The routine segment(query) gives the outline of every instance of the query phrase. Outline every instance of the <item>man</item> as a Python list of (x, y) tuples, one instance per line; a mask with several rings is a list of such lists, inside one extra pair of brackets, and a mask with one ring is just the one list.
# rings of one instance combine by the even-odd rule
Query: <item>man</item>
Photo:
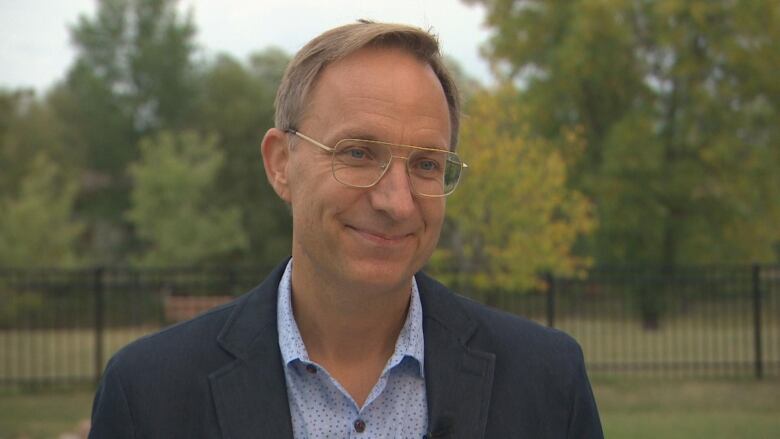
[(269, 183), (291, 209), (293, 222), (292, 259), (281, 264), (259, 287), (230, 304), (136, 342), (119, 352), (107, 367), (93, 407), (92, 438), (419, 438), (423, 437), (472, 438), (601, 438), (600, 422), (578, 344), (564, 334), (460, 298), (420, 271), (436, 246), (445, 213), (445, 197), (454, 191), (464, 165), (455, 153), (459, 116), (457, 91), (441, 60), (436, 40), (426, 32), (406, 26), (361, 22), (330, 30), (303, 47), (288, 67), (277, 95), (275, 128), (268, 130), (260, 146)]

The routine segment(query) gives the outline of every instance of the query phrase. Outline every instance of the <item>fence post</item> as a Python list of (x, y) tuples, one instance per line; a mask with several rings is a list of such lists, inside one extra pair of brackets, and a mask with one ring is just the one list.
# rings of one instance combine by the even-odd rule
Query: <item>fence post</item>
[(763, 363), (762, 340), (762, 332), (761, 313), (762, 309), (760, 281), (760, 265), (753, 263), (752, 270), (753, 298), (753, 311), (754, 333), (754, 351), (755, 355), (754, 362), (755, 375), (757, 379), (763, 379)]
[(556, 286), (555, 279), (552, 273), (547, 273), (546, 275), (548, 286), (548, 291), (547, 296), (546, 307), (547, 327), (554, 327), (555, 321), (555, 304)]
[(95, 349), (94, 370), (95, 383), (98, 384), (102, 373), (103, 365), (103, 344), (104, 322), (104, 289), (105, 285), (104, 274), (105, 271), (103, 267), (95, 267), (93, 274), (93, 285), (95, 309), (94, 330)]

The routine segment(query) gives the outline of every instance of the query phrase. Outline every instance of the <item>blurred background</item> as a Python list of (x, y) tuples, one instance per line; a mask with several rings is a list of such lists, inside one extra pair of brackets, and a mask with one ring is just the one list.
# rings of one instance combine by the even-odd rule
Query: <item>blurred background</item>
[(445, 231), (427, 270), (467, 296), (570, 332), (583, 346), (608, 438), (780, 437), (780, 142), (780, 19), (780, 3), (775, 0), (458, 0), (335, 1), (0, 0), (0, 438), (80, 438), (87, 429), (92, 393), (107, 358), (125, 343), (227, 301), (254, 286), (289, 253), (291, 227), (289, 213), (266, 182), (259, 154), (259, 139), (273, 123), (273, 97), (286, 64), (295, 51), (321, 31), (362, 18), (413, 24), (436, 32), (463, 93), (464, 111), (459, 152), (470, 168), (448, 204)]

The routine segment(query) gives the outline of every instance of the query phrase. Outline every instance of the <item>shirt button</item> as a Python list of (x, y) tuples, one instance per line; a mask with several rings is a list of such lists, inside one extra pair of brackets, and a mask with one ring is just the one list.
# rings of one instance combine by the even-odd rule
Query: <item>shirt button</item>
[(317, 372), (317, 368), (314, 365), (310, 364), (308, 364), (306, 365), (306, 369), (309, 373), (314, 374), (318, 373)]
[(355, 421), (353, 425), (356, 432), (360, 433), (364, 432), (366, 425), (364, 421), (359, 419)]

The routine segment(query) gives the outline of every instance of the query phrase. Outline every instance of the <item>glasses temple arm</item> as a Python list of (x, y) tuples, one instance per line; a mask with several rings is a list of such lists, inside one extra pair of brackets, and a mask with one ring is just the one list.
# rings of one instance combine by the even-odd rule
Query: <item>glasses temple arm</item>
[(335, 148), (325, 145), (320, 142), (301, 133), (291, 128), (289, 128), (283, 131), (287, 133), (301, 138), (320, 148), (325, 150), (329, 152), (334, 152)]

